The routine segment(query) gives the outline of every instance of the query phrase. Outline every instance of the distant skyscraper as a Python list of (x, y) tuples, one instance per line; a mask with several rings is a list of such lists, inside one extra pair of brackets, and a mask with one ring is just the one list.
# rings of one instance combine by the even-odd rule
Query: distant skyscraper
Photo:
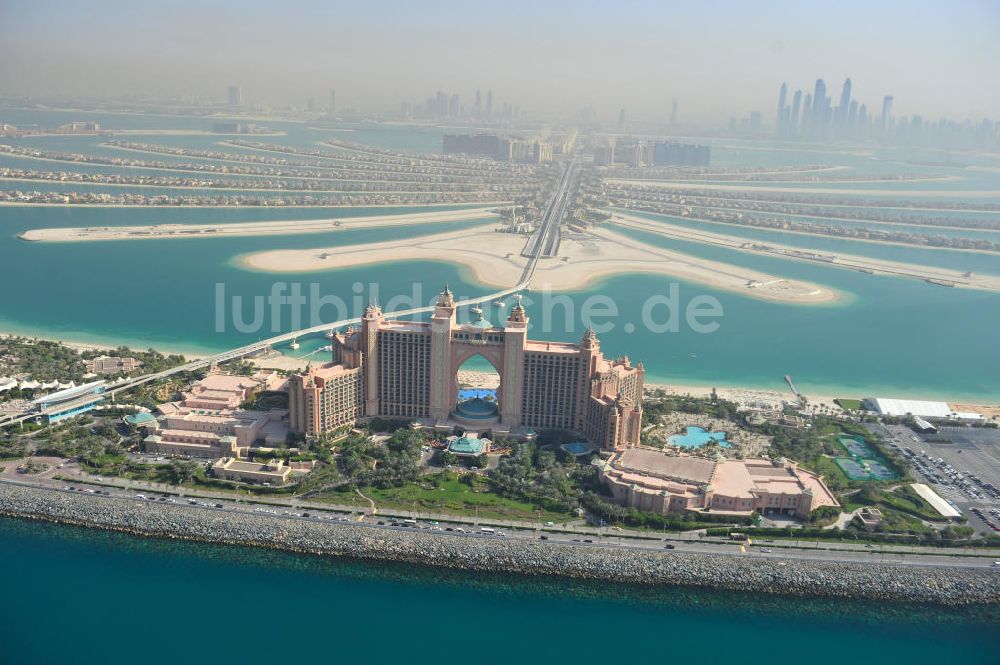
[(760, 132), (761, 128), (762, 117), (761, 112), (757, 111), (753, 111), (750, 115), (749, 124), (749, 128), (752, 133), (757, 134)]
[(314, 98), (310, 97), (307, 101), (307, 111), (312, 112), (316, 111), (315, 110), (316, 104)]
[(621, 108), (619, 114), (618, 121), (619, 127), (624, 127), (626, 120), (626, 113), (625, 108)]
[(812, 111), (813, 99), (812, 94), (807, 93), (803, 100), (802, 123), (802, 132), (804, 133), (812, 130)]
[(493, 93), (491, 89), (487, 93), (486, 102), (486, 106), (485, 113), (487, 118), (491, 118), (493, 114)]
[(798, 88), (794, 94), (788, 125), (789, 133), (793, 135), (797, 133), (800, 121), (800, 111), (802, 99), (802, 91)]
[(787, 86), (785, 82), (783, 82), (779, 91), (776, 116), (776, 127), (778, 135), (784, 135), (786, 132), (786, 112), (787, 90)]
[(460, 100), (458, 94), (452, 94), (449, 101), (448, 110), (448, 116), (455, 118), (459, 117), (460, 113)]
[(439, 90), (435, 96), (435, 102), (434, 115), (438, 118), (443, 118), (447, 116), (448, 112), (448, 96), (443, 91)]
[(243, 97), (242, 88), (237, 85), (229, 85), (227, 93), (227, 101), (230, 106), (237, 106), (243, 104)]
[(842, 123), (844, 121), (848, 112), (851, 100), (852, 82), (850, 78), (847, 78), (843, 84), (838, 111)]
[(815, 83), (814, 91), (812, 99), (812, 107), (810, 117), (810, 123), (811, 129), (814, 135), (820, 136), (824, 134), (827, 126), (827, 111), (829, 104), (826, 94), (825, 82), (822, 78), (818, 78)]
[(888, 95), (883, 98), (882, 115), (880, 121), (880, 130), (883, 135), (889, 130), (894, 97), (890, 95)]
[(855, 136), (862, 139), (867, 138), (869, 130), (869, 120), (867, 108), (866, 104), (860, 104), (855, 125)]
[(336, 91), (331, 88), (329, 95), (329, 103), (328, 112), (333, 114), (336, 110)]
[(475, 100), (474, 113), (477, 118), (481, 116), (482, 112), (482, 98), (481, 91), (477, 88), (475, 95)]

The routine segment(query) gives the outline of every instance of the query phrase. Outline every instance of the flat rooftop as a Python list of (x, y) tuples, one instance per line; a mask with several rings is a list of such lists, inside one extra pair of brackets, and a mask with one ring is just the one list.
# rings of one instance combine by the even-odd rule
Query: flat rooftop
[(563, 354), (576, 354), (580, 351), (579, 347), (575, 344), (563, 342), (554, 342), (535, 340), (527, 340), (525, 344), (525, 351), (532, 352), (558, 353)]
[(954, 518), (961, 517), (961, 513), (927, 485), (922, 483), (914, 483), (910, 485), (918, 495), (925, 500), (941, 515), (948, 518)]
[(612, 464), (615, 468), (624, 471), (699, 484), (711, 482), (717, 463), (711, 460), (696, 457), (668, 455), (658, 450), (639, 448), (630, 448), (621, 453), (617, 460)]

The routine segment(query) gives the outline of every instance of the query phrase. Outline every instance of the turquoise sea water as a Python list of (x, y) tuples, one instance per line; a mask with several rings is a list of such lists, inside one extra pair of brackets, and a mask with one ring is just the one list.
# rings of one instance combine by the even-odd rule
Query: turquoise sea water
[(371, 564), (248, 549), (152, 540), (69, 527), (0, 519), (0, 546), (7, 571), (0, 614), (3, 637), (2, 662), (23, 665), (62, 663), (143, 664), (270, 662), (446, 663), (451, 662), (507, 663), (511, 661), (564, 663), (637, 662), (731, 663), (734, 653), (755, 654), (773, 664), (905, 663), (909, 665), (990, 662), (1000, 646), (997, 611), (974, 608), (962, 610), (842, 601), (818, 601), (674, 588), (658, 589), (494, 575), (475, 575), (386, 564)]
[[(789, 373), (804, 391), (981, 399), (1000, 399), (1000, 353), (994, 341), (1000, 325), (1000, 295), (939, 287), (911, 280), (879, 277), (626, 231), (652, 244), (829, 286), (845, 296), (838, 304), (825, 306), (782, 305), (651, 275), (618, 275), (547, 307), (538, 291), (529, 294), (533, 338), (575, 340), (583, 333), (582, 307), (592, 295), (611, 296), (619, 313), (600, 334), (604, 352), (644, 361), (649, 381), (786, 388), (782, 377)], [(252, 297), (267, 295), (275, 281), (298, 282), (306, 290), (315, 282), (322, 295), (338, 295), (355, 313), (373, 298), (385, 306), (393, 295), (412, 294), (417, 283), (421, 305), (429, 302), (447, 280), (461, 297), (491, 291), (453, 263), (409, 262), (311, 273), (267, 274), (244, 270), (237, 258), (260, 250), (325, 247), (406, 238), (460, 228), (462, 224), (438, 224), (288, 236), (48, 244), (19, 241), (16, 234), (37, 227), (310, 219), (409, 211), (413, 208), (336, 209), (170, 209), (1, 206), (0, 211), (0, 330), (177, 350), (221, 350), (292, 328), (287, 315), (256, 335), (240, 333), (230, 324), (216, 331), (216, 284), (224, 284), (227, 297), (243, 296), (245, 318), (252, 318)], [(954, 167), (911, 166), (908, 162), (946, 159), (934, 151), (911, 152), (888, 149), (832, 149), (784, 144), (717, 141), (712, 153), (715, 164), (842, 164), (859, 172), (927, 172), (968, 175), (961, 187), (1000, 190), (1000, 173), (963, 171), (966, 164), (997, 165), (985, 156), (954, 155)], [(996, 255), (902, 247), (707, 224), (701, 228), (833, 252), (848, 252), (997, 274), (1000, 268)], [(287, 135), (258, 140), (313, 148), (331, 137), (408, 150), (438, 150), (443, 129), (361, 124), (319, 128), (299, 123), (264, 122)], [(641, 325), (643, 306), (652, 295), (669, 295), (672, 283), (678, 287), (680, 311), (697, 295), (713, 296), (724, 306), (718, 332), (699, 335), (683, 324), (678, 332), (654, 333)], [(213, 120), (204, 118), (1, 110), (0, 119), (18, 125), (96, 118), (107, 128), (209, 129)], [(100, 146), (102, 137), (40, 137), (19, 142), (54, 150), (129, 155)], [(229, 137), (144, 135), (128, 138), (151, 143), (239, 151), (219, 143)], [(70, 190), (75, 186), (34, 183), (24, 189)], [(317, 350), (325, 340), (305, 340), (299, 355)], [(924, 184), (891, 183), (900, 196)], [(321, 309), (322, 321), (340, 318), (332, 308)], [(486, 311), (490, 320), (502, 320), (504, 311)]]
[(850, 239), (790, 232), (786, 231), (700, 221), (687, 218), (636, 212), (636, 216), (697, 230), (760, 241), (777, 243), (829, 253), (848, 254), (909, 263), (934, 266), (956, 270), (990, 274), (1000, 274), (1000, 253), (942, 249), (881, 243)]

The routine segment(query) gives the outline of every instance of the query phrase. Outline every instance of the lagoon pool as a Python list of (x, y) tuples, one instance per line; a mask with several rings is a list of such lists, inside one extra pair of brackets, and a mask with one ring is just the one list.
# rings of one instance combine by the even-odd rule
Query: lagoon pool
[(470, 388), (468, 389), (458, 389), (458, 399), (459, 402), (477, 398), (491, 400), (497, 400), (497, 389)]
[(700, 447), (712, 441), (716, 442), (722, 447), (729, 448), (731, 444), (726, 441), (726, 432), (710, 432), (700, 427), (688, 426), (685, 434), (671, 435), (668, 439), (669, 445), (685, 448), (695, 448)]

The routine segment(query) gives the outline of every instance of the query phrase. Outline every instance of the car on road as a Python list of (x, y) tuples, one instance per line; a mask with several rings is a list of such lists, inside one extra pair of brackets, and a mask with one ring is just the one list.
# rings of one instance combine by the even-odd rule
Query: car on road
[(675, 545), (669, 543), (664, 545), (664, 549), (671, 550), (675, 549), (676, 548)]

